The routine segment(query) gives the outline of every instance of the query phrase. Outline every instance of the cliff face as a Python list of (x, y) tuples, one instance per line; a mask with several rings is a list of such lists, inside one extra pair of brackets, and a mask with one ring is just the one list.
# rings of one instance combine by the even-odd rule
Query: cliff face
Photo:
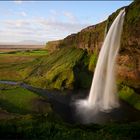
[(96, 25), (90, 26), (82, 30), (76, 34), (72, 34), (68, 36), (62, 40), (57, 41), (57, 44), (56, 41), (51, 41), (46, 44), (46, 49), (53, 51), (55, 51), (55, 49), (66, 47), (73, 47), (80, 48), (84, 50), (86, 50), (90, 53), (93, 53), (95, 49), (96, 49), (100, 48), (103, 42), (104, 38), (106, 25), (106, 21), (103, 22)]
[[(118, 79), (117, 77), (118, 83), (123, 83), (132, 87), (139, 88), (140, 86), (140, 35), (140, 3), (137, 1), (132, 2), (129, 6), (125, 7), (126, 12), (123, 30), (121, 42), (121, 45), (119, 53), (117, 60), (117, 71)], [(98, 54), (103, 42), (105, 34), (105, 30), (108, 31), (111, 25), (115, 18), (118, 14), (121, 8), (109, 16), (109, 18), (105, 21), (96, 25), (91, 26), (84, 29), (76, 34), (73, 34), (67, 37), (62, 40), (57, 44), (57, 48), (68, 47), (73, 47), (80, 48), (88, 52), (89, 58), (90, 56), (88, 69), (91, 71), (94, 71)]]
[(81, 48), (88, 51), (89, 53), (93, 53), (95, 49), (97, 49), (101, 47), (104, 37), (104, 33), (106, 32), (104, 32), (106, 25), (106, 21), (103, 22), (99, 24), (88, 27), (84, 29), (80, 32), (76, 34), (71, 35), (65, 38), (60, 44), (60, 46), (67, 47), (76, 47)]
[(59, 50), (60, 46), (59, 43), (60, 45), (61, 40), (56, 40), (58, 41), (50, 41), (46, 43), (46, 50), (47, 50), (51, 53), (57, 50)]
[[(136, 1), (132, 3), (132, 4), (125, 8), (126, 10), (125, 20), (124, 23), (122, 37), (121, 41), (121, 45), (117, 62), (118, 62), (117, 68), (118, 74), (118, 81), (122, 83), (126, 84), (132, 87), (139, 88), (140, 86), (140, 47), (140, 3), (137, 1)], [(118, 12), (118, 11), (111, 16), (114, 16)], [(112, 17), (108, 18), (111, 19), (111, 18)]]

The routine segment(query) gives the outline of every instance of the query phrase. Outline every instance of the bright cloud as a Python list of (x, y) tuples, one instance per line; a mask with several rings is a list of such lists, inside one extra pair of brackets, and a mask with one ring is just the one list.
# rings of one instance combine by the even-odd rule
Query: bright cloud
[[(47, 42), (48, 41), (62, 39), (71, 34), (79, 31), (85, 27), (89, 25), (87, 24), (81, 24), (81, 23), (74, 14), (68, 11), (59, 11), (52, 9), (49, 10), (49, 13), (47, 17), (38, 17), (40, 16), (35, 17), (31, 17), (30, 13), (28, 10), (29, 15), (20, 7), (18, 10), (14, 11), (11, 12), (11, 16), (15, 17), (19, 17), (14, 19), (7, 17), (9, 19), (4, 19), (0, 21), (0, 42), (9, 42), (16, 41), (18, 42), (24, 40), (34, 40)], [(19, 1), (13, 1), (17, 4), (21, 4), (23, 1), (17, 0)]]
[[(74, 2), (76, 1), (69, 2), (57, 1), (59, 2), (49, 1), (39, 1), (37, 2), (33, 1), (13, 0), (12, 2), (7, 1), (3, 1), (0, 6), (0, 42), (13, 42), (25, 40), (37, 40), (46, 42), (47, 41), (51, 40), (62, 39), (67, 36), (73, 33), (75, 33), (79, 31), (87, 26), (95, 24), (104, 19), (114, 11), (119, 8), (123, 6), (127, 5), (132, 2), (116, 2), (112, 1), (108, 2)], [(104, 7), (100, 7), (101, 3), (103, 3)]]
[(23, 1), (19, 0), (15, 0), (14, 3), (18, 4), (22, 4)]
[(59, 20), (53, 20), (42, 18), (30, 19), (22, 20), (24, 19), (14, 20), (6, 20), (0, 21), (1, 25), (0, 30), (1, 30), (0, 35), (0, 42), (6, 41), (6, 40), (10, 42), (15, 39), (18, 41), (29, 39), (32, 40), (44, 41), (44, 42), (52, 40), (61, 39), (72, 33), (78, 32), (79, 31), (83, 28), (87, 26), (87, 24), (83, 24), (70, 22), (63, 22)]
[(20, 13), (21, 16), (26, 17), (27, 15), (27, 13), (23, 11)]
[(63, 14), (67, 19), (68, 17), (68, 21), (69, 20), (74, 23), (74, 22), (78, 22), (77, 21), (76, 15), (75, 17), (71, 12), (64, 11), (66, 12), (63, 12)]

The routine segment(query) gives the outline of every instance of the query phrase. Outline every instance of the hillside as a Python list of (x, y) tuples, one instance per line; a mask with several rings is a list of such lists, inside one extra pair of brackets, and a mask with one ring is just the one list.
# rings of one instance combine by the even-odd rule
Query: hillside
[[(121, 45), (117, 63), (118, 82), (123, 82), (123, 83), (135, 88), (139, 88), (140, 86), (140, 74), (139, 76), (140, 70), (140, 58), (139, 60), (140, 54), (140, 6), (140, 2), (136, 1), (129, 5), (129, 6), (125, 7), (126, 11), (125, 19), (124, 23), (124, 27), (122, 35)], [(56, 47), (53, 42), (49, 42), (46, 46), (46, 49), (51, 49), (51, 43), (53, 44), (53, 48), (57, 48), (70, 47), (80, 48), (88, 52), (88, 56), (90, 57), (89, 68), (90, 71), (94, 71), (96, 61), (98, 54), (103, 42), (105, 34), (105, 30), (108, 30), (111, 24), (119, 12), (120, 10), (119, 8), (117, 11), (110, 15), (108, 19), (105, 21), (96, 25), (91, 26), (84, 29), (76, 34), (69, 35), (69, 36), (58, 42), (58, 40)]]

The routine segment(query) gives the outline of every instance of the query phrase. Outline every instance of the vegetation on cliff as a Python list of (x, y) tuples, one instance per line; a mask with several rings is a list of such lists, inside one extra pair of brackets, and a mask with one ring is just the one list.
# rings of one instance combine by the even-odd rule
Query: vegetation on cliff
[[(69, 48), (62, 48), (56, 52), (50, 54), (50, 55), (41, 58), (41, 64), (32, 74), (31, 72), (30, 76), (24, 81), (32, 85), (38, 87), (45, 88), (66, 89), (73, 89), (75, 84), (80, 79), (78, 78), (82, 78), (82, 72), (86, 71), (84, 68), (86, 64), (84, 62), (83, 57), (85, 54), (85, 52), (81, 49), (71, 47)], [(80, 70), (78, 70), (78, 67), (80, 67)], [(88, 77), (88, 73), (87, 75), (84, 77)], [(79, 86), (81, 86), (80, 84), (79, 82)], [(81, 74), (80, 75), (80, 76), (77, 75)], [(84, 84), (83, 86), (85, 86)], [(81, 79), (80, 80), (81, 82)]]
[(140, 95), (136, 93), (135, 92), (133, 89), (125, 85), (126, 86), (122, 86), (119, 92), (119, 97), (127, 102), (131, 105), (138, 110), (140, 110)]

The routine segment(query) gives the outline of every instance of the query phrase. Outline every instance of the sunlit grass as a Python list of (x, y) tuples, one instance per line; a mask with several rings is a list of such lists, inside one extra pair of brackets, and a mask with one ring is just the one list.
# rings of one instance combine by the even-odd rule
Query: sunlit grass
[(23, 51), (18, 51), (8, 52), (0, 53), (0, 56), (6, 56), (4, 55), (11, 56), (16, 56), (14, 55), (19, 56), (33, 56), (46, 55), (48, 54), (48, 51), (46, 50), (27, 50)]
[(50, 105), (46, 102), (42, 102), (43, 98), (35, 93), (32, 92), (26, 89), (16, 86), (9, 85), (7, 86), (3, 84), (1, 84), (1, 88), (3, 85), (3, 89), (5, 86), (5, 89), (4, 90), (0, 90), (0, 107), (8, 111), (9, 112), (23, 114), (37, 112), (41, 113), (51, 111), (51, 109)]

